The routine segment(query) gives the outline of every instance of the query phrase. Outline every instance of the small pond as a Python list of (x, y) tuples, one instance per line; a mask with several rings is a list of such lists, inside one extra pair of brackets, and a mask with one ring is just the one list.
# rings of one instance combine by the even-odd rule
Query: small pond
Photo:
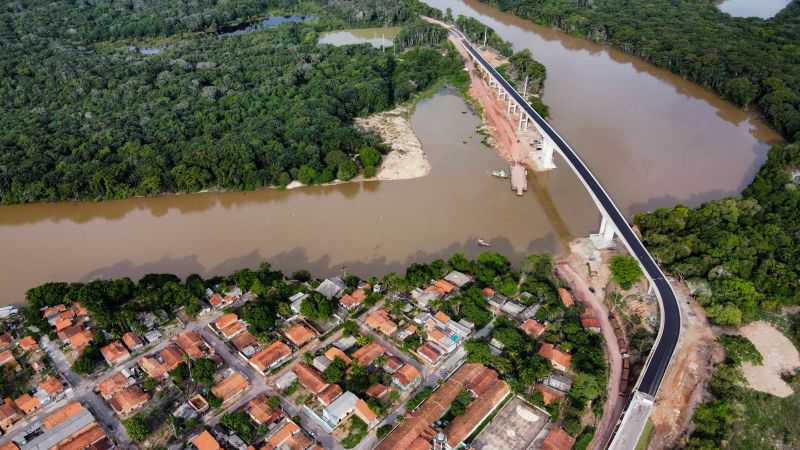
[(393, 41), (402, 27), (380, 27), (378, 28), (367, 28), (338, 30), (329, 32), (321, 33), (319, 39), (319, 44), (330, 44), (337, 46), (368, 43), (377, 48), (388, 47), (393, 46)]
[(723, 0), (718, 5), (720, 10), (735, 17), (758, 17), (764, 19), (768, 19), (774, 16), (789, 4), (793, 0)]

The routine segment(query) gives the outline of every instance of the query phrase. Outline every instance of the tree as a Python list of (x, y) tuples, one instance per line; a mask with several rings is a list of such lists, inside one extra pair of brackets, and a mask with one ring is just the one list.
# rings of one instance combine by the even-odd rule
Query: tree
[(506, 273), (510, 268), (510, 261), (505, 257), (497, 252), (489, 251), (490, 252), (485, 252), (479, 255), (478, 260), (479, 265), (492, 270), (496, 273), (501, 274)]
[(146, 422), (141, 416), (141, 414), (137, 414), (132, 417), (123, 421), (124, 428), (131, 439), (136, 442), (142, 442), (150, 435), (150, 428)]
[(471, 394), (465, 389), (461, 389), (457, 395), (454, 401), (450, 404), (449, 411), (451, 415), (455, 417), (461, 415), (465, 412), (467, 407), (472, 400)]
[(553, 270), (553, 259), (551, 254), (547, 253), (546, 254), (530, 255), (523, 259), (521, 265), (523, 272), (540, 280), (546, 280), (550, 278)]
[(614, 255), (611, 260), (610, 266), (614, 280), (624, 289), (630, 289), (633, 283), (637, 282), (642, 276), (642, 272), (638, 263), (634, 258), (624, 255)]
[(347, 368), (347, 363), (337, 356), (326, 369), (323, 373), (324, 378), (328, 383), (335, 384), (341, 384), (345, 377), (345, 372)]
[(351, 320), (345, 320), (343, 324), (343, 336), (355, 336), (359, 334), (359, 326), (355, 321)]
[(72, 363), (71, 370), (74, 372), (83, 375), (89, 374), (93, 372), (102, 359), (102, 356), (95, 346), (87, 345), (82, 351), (78, 358)]
[(361, 149), (359, 157), (361, 161), (364, 166), (377, 166), (381, 161), (381, 156), (380, 152), (373, 147), (368, 146)]
[(594, 376), (585, 373), (581, 373), (576, 376), (570, 392), (571, 396), (582, 402), (589, 402), (600, 396), (602, 392), (602, 388)]
[(185, 362), (181, 362), (176, 368), (169, 372), (170, 379), (176, 384), (180, 384), (189, 379), (190, 375), (190, 371), (188, 366)]
[(281, 407), (280, 398), (276, 396), (270, 396), (268, 399), (268, 405), (273, 408), (279, 408)]
[(392, 424), (386, 424), (382, 425), (376, 429), (376, 436), (380, 439), (381, 439), (390, 433), (393, 428)]
[(200, 358), (195, 360), (190, 370), (191, 377), (196, 382), (203, 385), (209, 385), (213, 383), (213, 377), (216, 370), (216, 365), (211, 359)]
[(726, 359), (733, 364), (738, 365), (745, 361), (758, 365), (763, 364), (763, 358), (761, 354), (750, 340), (743, 336), (735, 335), (722, 334), (716, 340), (724, 347)]
[(220, 422), (230, 428), (241, 438), (247, 442), (251, 440), (252, 436), (255, 431), (255, 428), (247, 412), (243, 411), (238, 411), (233, 413), (224, 413), (220, 419)]

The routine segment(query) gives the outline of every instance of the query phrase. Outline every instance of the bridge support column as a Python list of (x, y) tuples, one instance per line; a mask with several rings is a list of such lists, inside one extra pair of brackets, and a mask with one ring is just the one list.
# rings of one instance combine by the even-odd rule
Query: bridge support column
[(507, 114), (512, 115), (512, 116), (516, 114), (517, 107), (517, 103), (510, 99), (509, 100)]
[(590, 236), (591, 239), (597, 248), (608, 248), (613, 246), (613, 239), (616, 232), (613, 222), (606, 216), (602, 215), (599, 232)]
[(544, 133), (540, 133), (543, 135), (543, 140), (541, 160), (540, 166), (544, 169), (552, 169), (556, 168), (554, 160), (554, 151), (555, 145), (548, 136), (544, 135)]
[(528, 114), (521, 114), (518, 126), (518, 130), (521, 131), (527, 131), (527, 127), (529, 119), (527, 115)]

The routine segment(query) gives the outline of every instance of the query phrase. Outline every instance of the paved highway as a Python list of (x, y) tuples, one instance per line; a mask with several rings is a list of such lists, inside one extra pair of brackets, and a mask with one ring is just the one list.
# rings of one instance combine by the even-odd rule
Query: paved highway
[(629, 250), (638, 260), (654, 286), (661, 305), (661, 326), (648, 362), (641, 376), (637, 390), (655, 397), (679, 339), (681, 323), (680, 313), (676, 295), (659, 267), (633, 231), (625, 218), (588, 168), (566, 142), (490, 64), (483, 57), (466, 39), (460, 31), (450, 28), (460, 36), (462, 44), (470, 53), (495, 79), (501, 86), (553, 141), (565, 159), (573, 169), (587, 188), (604, 215), (613, 222), (620, 238)]

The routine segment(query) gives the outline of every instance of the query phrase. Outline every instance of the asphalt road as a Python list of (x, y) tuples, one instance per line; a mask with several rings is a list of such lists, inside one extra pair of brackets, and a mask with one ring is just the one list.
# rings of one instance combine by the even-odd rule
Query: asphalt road
[(588, 168), (566, 142), (490, 64), (483, 57), (465, 38), (461, 32), (450, 29), (459, 35), (464, 46), (470, 53), (496, 80), (550, 138), (590, 192), (604, 216), (608, 217), (614, 224), (619, 236), (628, 248), (632, 255), (637, 258), (647, 275), (652, 281), (661, 302), (662, 316), (661, 326), (654, 349), (640, 379), (638, 390), (655, 397), (679, 339), (681, 323), (679, 308), (675, 294), (660, 268), (633, 231), (625, 218)]

